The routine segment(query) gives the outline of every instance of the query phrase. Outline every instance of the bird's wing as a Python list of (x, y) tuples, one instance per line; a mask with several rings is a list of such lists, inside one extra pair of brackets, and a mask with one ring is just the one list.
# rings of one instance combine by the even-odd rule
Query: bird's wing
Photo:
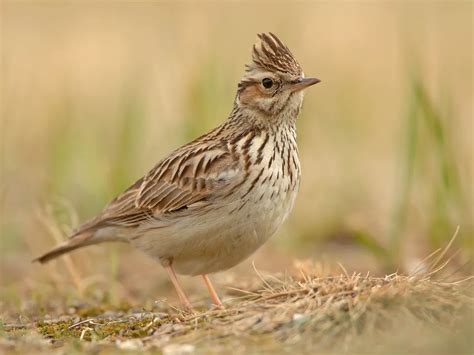
[(237, 182), (241, 176), (241, 171), (238, 157), (232, 155), (225, 145), (209, 146), (203, 145), (173, 155), (164, 161), (146, 175), (136, 195), (135, 202), (135, 208), (153, 211), (155, 215), (161, 213), (170, 213), (191, 206), (197, 202), (205, 200), (209, 201), (215, 198)]
[(227, 193), (243, 180), (243, 171), (236, 153), (229, 151), (226, 144), (218, 142), (212, 145), (206, 144), (185, 146), (178, 150), (162, 161), (146, 175), (117, 197), (93, 220), (80, 227), (75, 234), (79, 234), (86, 230), (110, 226), (134, 227), (148, 220), (188, 209), (202, 207), (203, 203), (211, 203), (217, 198)]

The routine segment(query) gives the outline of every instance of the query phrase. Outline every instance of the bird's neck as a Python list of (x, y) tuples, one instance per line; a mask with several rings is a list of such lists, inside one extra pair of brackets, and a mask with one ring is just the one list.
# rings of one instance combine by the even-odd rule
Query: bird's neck
[(300, 110), (284, 110), (277, 115), (269, 115), (261, 111), (250, 108), (244, 107), (234, 102), (234, 106), (228, 118), (225, 123), (233, 125), (242, 125), (252, 127), (263, 130), (277, 131), (284, 130), (289, 130), (296, 131), (296, 121), (299, 111)]

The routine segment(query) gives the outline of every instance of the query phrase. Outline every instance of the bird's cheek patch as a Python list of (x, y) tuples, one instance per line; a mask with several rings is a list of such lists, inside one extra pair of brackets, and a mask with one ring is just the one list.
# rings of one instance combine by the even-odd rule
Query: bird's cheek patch
[(262, 112), (267, 112), (272, 105), (274, 98), (269, 93), (263, 92), (258, 83), (255, 85), (249, 86), (242, 91), (239, 98), (241, 105), (251, 107), (257, 109)]
[(240, 97), (240, 103), (244, 105), (250, 106), (254, 106), (258, 98), (258, 97), (262, 96), (260, 91), (256, 85), (250, 85), (245, 88), (241, 93), (239, 99)]

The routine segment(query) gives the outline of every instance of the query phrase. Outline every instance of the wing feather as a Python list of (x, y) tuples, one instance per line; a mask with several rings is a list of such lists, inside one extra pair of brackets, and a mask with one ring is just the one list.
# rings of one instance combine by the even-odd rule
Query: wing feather
[(88, 229), (100, 228), (106, 226), (113, 226), (134, 227), (153, 218), (158, 219), (162, 216), (171, 214), (179, 210), (190, 209), (194, 204), (204, 201), (211, 203), (217, 197), (228, 192), (233, 186), (238, 184), (243, 176), (239, 158), (227, 148), (227, 144), (223, 143), (214, 145), (204, 144), (197, 147), (192, 145), (185, 146), (175, 152), (156, 166), (147, 174), (136, 182), (120, 195), (112, 201), (106, 207), (95, 219), (82, 226), (76, 233), (80, 233)]

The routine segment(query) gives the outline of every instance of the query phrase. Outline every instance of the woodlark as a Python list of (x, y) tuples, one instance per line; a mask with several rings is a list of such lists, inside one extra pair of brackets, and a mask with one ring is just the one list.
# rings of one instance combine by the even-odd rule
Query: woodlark
[(214, 304), (223, 307), (207, 275), (235, 266), (253, 253), (274, 234), (292, 209), (300, 183), (300, 165), (296, 140), (295, 123), (302, 106), (304, 89), (320, 81), (315, 78), (305, 78), (300, 66), (288, 48), (273, 33), (258, 35), (260, 42), (253, 46), (252, 59), (239, 83), (232, 110), (228, 118), (216, 128), (171, 153), (144, 176), (110, 202), (96, 217), (79, 227), (67, 241), (34, 260), (44, 263), (60, 255), (85, 246), (112, 241), (127, 242), (160, 262), (167, 272), (184, 306), (191, 310), (191, 305), (179, 284), (175, 274), (202, 275)]

